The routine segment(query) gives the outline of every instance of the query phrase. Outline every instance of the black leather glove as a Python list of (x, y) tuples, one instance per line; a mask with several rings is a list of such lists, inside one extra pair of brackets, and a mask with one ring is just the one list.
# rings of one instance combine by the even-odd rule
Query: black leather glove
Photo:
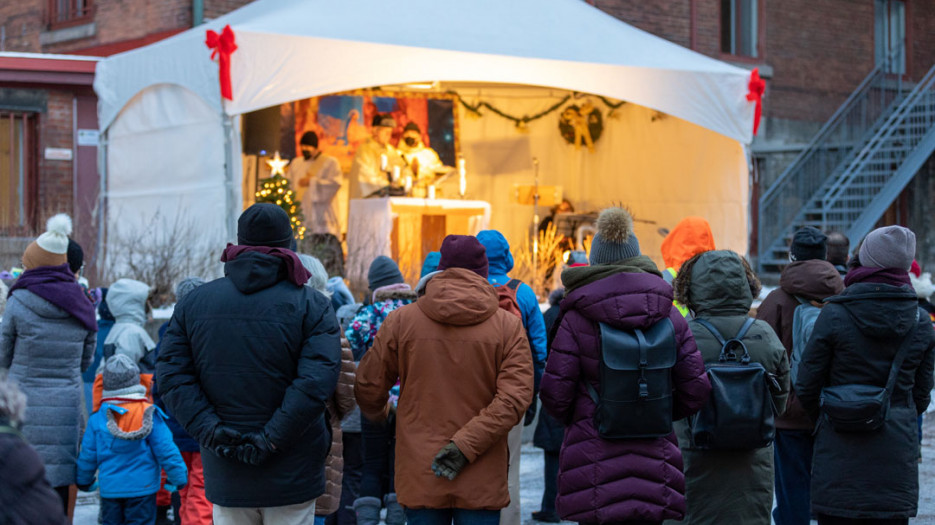
[(219, 456), (233, 459), (236, 458), (236, 450), (238, 445), (240, 445), (243, 439), (243, 435), (239, 432), (230, 427), (223, 424), (218, 424), (215, 428), (213, 432), (203, 444), (204, 447), (212, 451)]
[(275, 451), (275, 447), (270, 441), (265, 432), (252, 432), (243, 435), (243, 444), (238, 448), (237, 457), (241, 462), (256, 466), (260, 465), (266, 461)]
[(468, 464), (468, 460), (453, 442), (449, 442), (449, 444), (445, 445), (435, 457), (431, 467), (437, 477), (445, 477), (450, 480), (454, 480), (463, 468)]

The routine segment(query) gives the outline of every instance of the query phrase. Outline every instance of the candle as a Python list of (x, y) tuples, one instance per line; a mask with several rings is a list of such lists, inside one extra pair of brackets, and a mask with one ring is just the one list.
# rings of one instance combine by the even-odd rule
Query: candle
[(466, 173), (465, 160), (463, 156), (459, 156), (458, 162), (459, 166), (459, 193), (462, 198), (465, 196), (466, 190)]
[(405, 179), (405, 183), (404, 186), (406, 194), (409, 195), (412, 189), (413, 180), (411, 175), (407, 175)]
[(392, 180), (394, 183), (398, 182), (400, 178), (401, 170), (400, 166), (397, 165), (393, 167), (393, 171)]
[(429, 187), (428, 185), (428, 198), (431, 199), (435, 199), (436, 197), (436, 189), (434, 185), (430, 185)]
[(385, 172), (386, 170), (387, 172), (387, 164), (388, 160), (386, 154), (381, 154), (380, 163), (380, 170)]

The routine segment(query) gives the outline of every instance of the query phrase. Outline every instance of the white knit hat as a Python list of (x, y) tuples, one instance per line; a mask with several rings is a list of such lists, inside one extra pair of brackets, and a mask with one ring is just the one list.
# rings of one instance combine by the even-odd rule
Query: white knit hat
[(56, 266), (67, 263), (67, 254), (69, 242), (68, 236), (72, 233), (72, 220), (67, 214), (57, 214), (47, 221), (47, 230), (28, 246), (23, 255), (23, 263), (27, 270), (43, 266)]
[(72, 232), (72, 219), (66, 214), (62, 213), (54, 216), (47, 221), (47, 225), (46, 232), (40, 235), (36, 241), (39, 246), (50, 253), (59, 254), (67, 254), (68, 244), (68, 237)]

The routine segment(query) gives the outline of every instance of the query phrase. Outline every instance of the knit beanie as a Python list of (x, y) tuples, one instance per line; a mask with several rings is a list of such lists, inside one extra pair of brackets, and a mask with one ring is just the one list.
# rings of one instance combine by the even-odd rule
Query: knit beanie
[(72, 273), (77, 273), (82, 267), (84, 263), (84, 257), (83, 250), (79, 244), (73, 240), (69, 238), (67, 250), (67, 262)]
[(58, 214), (47, 220), (47, 230), (28, 246), (22, 258), (25, 269), (31, 269), (46, 266), (58, 266), (68, 262), (67, 254), (69, 241), (68, 237), (72, 232), (72, 222), (69, 216), (65, 214)]
[(370, 266), (368, 273), (368, 283), (370, 291), (374, 291), (382, 287), (394, 284), (404, 283), (405, 281), (395, 261), (385, 255), (381, 255), (374, 259)]
[(443, 241), (440, 251), (441, 257), (438, 266), (439, 271), (451, 268), (462, 268), (470, 270), (485, 278), (488, 278), (488, 262), (486, 249), (475, 236), (461, 235), (448, 235)]
[(881, 268), (897, 268), (908, 272), (915, 257), (916, 245), (916, 236), (910, 229), (900, 226), (888, 226), (874, 230), (867, 235), (861, 245), (859, 252), (859, 258), (861, 266)]
[(280, 207), (271, 203), (256, 203), (243, 212), (238, 220), (238, 229), (237, 236), (239, 245), (291, 248), (294, 242), (294, 235), (288, 214)]
[(633, 231), (633, 222), (631, 214), (623, 208), (615, 207), (603, 210), (599, 215), (596, 225), (597, 231), (592, 240), (589, 259), (591, 265), (609, 264), (641, 255), (638, 239)]
[(116, 354), (107, 359), (103, 372), (103, 391), (116, 391), (121, 390), (138, 385), (140, 385), (140, 372), (138, 367), (131, 358), (123, 354)]
[(815, 227), (807, 226), (795, 231), (790, 249), (790, 256), (792, 261), (821, 260), (826, 260), (826, 244), (827, 236)]
[(181, 303), (184, 297), (185, 297), (196, 288), (206, 283), (206, 281), (199, 277), (188, 277), (179, 282), (176, 286), (175, 293), (177, 303)]
[(441, 255), (439, 251), (433, 251), (428, 254), (425, 259), (423, 263), (422, 267), (420, 271), (420, 279), (426, 275), (433, 272), (437, 271), (437, 270)]

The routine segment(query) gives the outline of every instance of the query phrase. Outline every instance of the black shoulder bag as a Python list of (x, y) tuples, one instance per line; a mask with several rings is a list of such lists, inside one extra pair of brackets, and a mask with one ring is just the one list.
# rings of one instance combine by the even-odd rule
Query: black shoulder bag
[(919, 325), (918, 318), (902, 342), (891, 366), (886, 386), (882, 388), (874, 385), (856, 384), (835, 385), (823, 388), (820, 397), (820, 410), (822, 417), (830, 423), (834, 431), (845, 433), (871, 432), (882, 428), (887, 419), (892, 394), (898, 374), (905, 359)]

